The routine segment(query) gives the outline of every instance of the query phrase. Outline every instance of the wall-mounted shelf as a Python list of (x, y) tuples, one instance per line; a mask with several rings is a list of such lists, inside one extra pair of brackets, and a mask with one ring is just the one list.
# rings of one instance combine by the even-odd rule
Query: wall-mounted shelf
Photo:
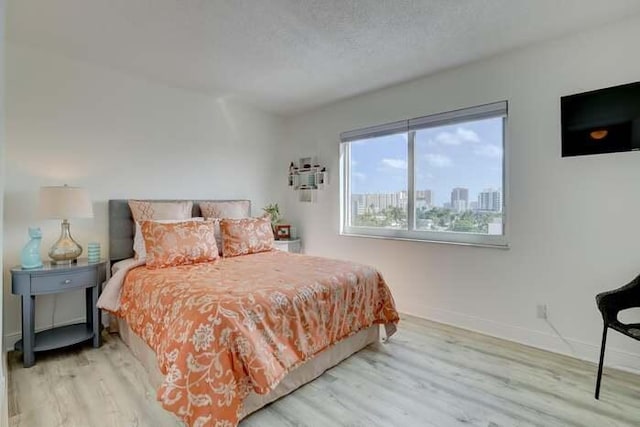
[(304, 202), (313, 202), (315, 199), (315, 190), (323, 190), (328, 183), (328, 173), (326, 167), (322, 166), (312, 157), (306, 157), (300, 159), (297, 164), (291, 161), (289, 168), (288, 181), (288, 186), (294, 190), (299, 192), (299, 201)]

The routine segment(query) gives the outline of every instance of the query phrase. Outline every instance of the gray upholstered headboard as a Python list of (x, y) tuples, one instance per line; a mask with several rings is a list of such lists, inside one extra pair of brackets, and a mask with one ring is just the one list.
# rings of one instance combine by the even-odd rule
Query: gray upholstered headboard
[[(112, 263), (125, 259), (134, 257), (133, 245), (135, 230), (135, 226), (131, 211), (128, 204), (128, 200), (109, 200), (108, 204), (109, 216), (109, 258)], [(220, 202), (225, 201), (237, 201), (235, 200), (193, 200), (193, 206), (192, 217), (196, 217), (201, 216), (199, 202), (212, 201)], [(176, 201), (174, 200), (147, 200), (150, 201)]]

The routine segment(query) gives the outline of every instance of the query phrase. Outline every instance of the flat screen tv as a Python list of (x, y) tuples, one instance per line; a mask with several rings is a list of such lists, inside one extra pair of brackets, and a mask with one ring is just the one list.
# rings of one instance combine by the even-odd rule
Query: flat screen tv
[(562, 141), (562, 157), (640, 150), (640, 82), (638, 82), (579, 94), (561, 97)]

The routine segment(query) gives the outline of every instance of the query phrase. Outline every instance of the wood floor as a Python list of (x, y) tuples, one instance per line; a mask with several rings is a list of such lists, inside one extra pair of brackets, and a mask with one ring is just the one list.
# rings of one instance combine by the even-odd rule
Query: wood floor
[[(403, 316), (398, 332), (388, 344), (373, 344), (315, 380), (242, 421), (241, 427), (298, 426), (578, 426), (640, 426), (640, 376), (606, 369), (600, 401), (593, 400), (595, 365), (412, 317)], [(101, 349), (86, 347), (38, 356), (35, 367), (23, 369), (17, 353), (10, 354), (9, 389), (10, 426), (47, 427), (51, 426), (78, 427), (142, 426), (157, 427), (182, 425), (157, 403), (144, 369), (117, 336), (107, 336)]]

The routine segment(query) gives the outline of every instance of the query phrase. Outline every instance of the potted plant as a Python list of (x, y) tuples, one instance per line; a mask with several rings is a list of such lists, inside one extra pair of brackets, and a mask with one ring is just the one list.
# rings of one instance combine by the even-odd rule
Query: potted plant
[(275, 231), (276, 225), (280, 222), (282, 218), (280, 212), (279, 207), (277, 203), (273, 203), (275, 204), (269, 204), (263, 208), (263, 210), (270, 218), (271, 224), (275, 234)]

